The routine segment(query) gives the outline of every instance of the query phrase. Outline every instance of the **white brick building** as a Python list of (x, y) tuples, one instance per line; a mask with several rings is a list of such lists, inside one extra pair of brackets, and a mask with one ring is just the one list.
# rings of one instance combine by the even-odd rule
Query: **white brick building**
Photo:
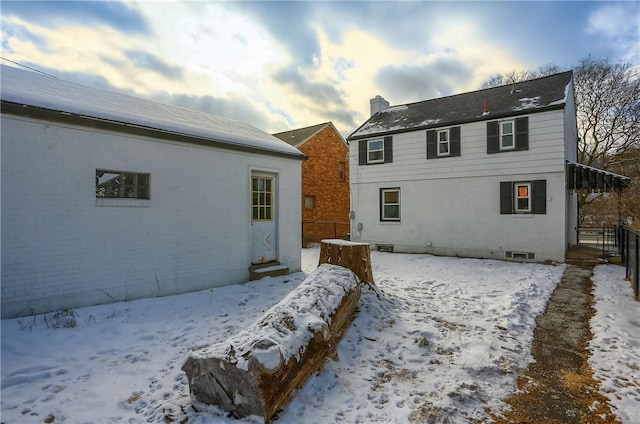
[(300, 270), (300, 184), (302, 155), (297, 149), (249, 125), (195, 111), (81, 86), (12, 67), (2, 67), (1, 162), (1, 288), (2, 318), (81, 306), (180, 293), (248, 281), (250, 264), (277, 261), (295, 271)]

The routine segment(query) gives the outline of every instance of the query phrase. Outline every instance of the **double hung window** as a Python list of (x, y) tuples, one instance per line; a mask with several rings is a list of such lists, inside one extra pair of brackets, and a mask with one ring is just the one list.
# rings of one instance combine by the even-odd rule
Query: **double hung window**
[(527, 182), (528, 183), (514, 183), (514, 197), (515, 201), (514, 206), (514, 211), (517, 213), (531, 213), (531, 183)]
[(522, 181), (514, 182), (508, 181), (500, 182), (500, 214), (546, 214), (547, 205), (546, 186), (546, 180), (534, 180), (532, 181)]
[(380, 221), (400, 221), (400, 188), (384, 188), (380, 190)]
[(359, 165), (370, 165), (392, 163), (393, 161), (393, 136), (386, 136), (382, 138), (367, 140), (360, 140), (358, 143), (358, 161)]
[(376, 163), (384, 163), (384, 141), (381, 139), (377, 140), (369, 140), (367, 143), (367, 163), (371, 164)]
[(438, 156), (448, 156), (450, 153), (450, 147), (449, 130), (447, 129), (438, 131), (438, 148), (437, 152)]
[(514, 121), (504, 121), (500, 123), (500, 150), (510, 150), (515, 148)]

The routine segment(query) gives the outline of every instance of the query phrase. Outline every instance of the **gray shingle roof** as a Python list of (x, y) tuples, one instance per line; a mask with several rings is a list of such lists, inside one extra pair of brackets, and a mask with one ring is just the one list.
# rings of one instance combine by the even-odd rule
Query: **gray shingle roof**
[(295, 147), (299, 147), (316, 134), (327, 126), (331, 124), (329, 121), (324, 123), (315, 125), (303, 128), (295, 129), (273, 134), (272, 135), (289, 144)]
[[(509, 116), (532, 113), (550, 109), (563, 108), (566, 102), (567, 88), (572, 79), (572, 70), (549, 76), (517, 83), (397, 106), (392, 106), (373, 115), (346, 139), (353, 140), (374, 136), (453, 125), (469, 122), (494, 119)], [(485, 101), (489, 112), (484, 114)]]

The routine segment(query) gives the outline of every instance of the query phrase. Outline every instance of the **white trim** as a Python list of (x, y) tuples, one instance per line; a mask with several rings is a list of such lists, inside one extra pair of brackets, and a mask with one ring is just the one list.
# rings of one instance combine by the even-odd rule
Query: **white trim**
[[(511, 150), (515, 149), (516, 141), (515, 120), (505, 120), (499, 122), (499, 150)], [(512, 144), (509, 146), (503, 146), (503, 135), (511, 135), (512, 139)], [(503, 134), (503, 125), (509, 123), (511, 124), (512, 130), (510, 134)]]
[[(367, 159), (367, 164), (384, 163), (385, 159), (384, 155), (385, 143), (384, 139), (374, 139), (372, 140), (367, 140), (367, 147), (366, 151)], [(382, 153), (382, 157), (381, 159), (371, 160), (370, 157), (370, 153), (373, 152), (378, 152), (378, 151)], [(370, 147), (371, 143), (375, 143), (373, 142), (380, 142), (382, 145), (381, 149), (379, 149), (371, 150)]]
[[(381, 194), (380, 202), (381, 204), (381, 221), (386, 222), (397, 222), (401, 221), (401, 191), (399, 187), (397, 188), (382, 188), (380, 192)], [(385, 216), (385, 206), (397, 206), (398, 210), (398, 218), (388, 217)], [(398, 199), (396, 203), (386, 203), (384, 197), (386, 192), (397, 192)]]
[[(451, 152), (450, 128), (446, 128), (448, 129), (440, 129), (436, 131), (436, 152), (438, 157), (443, 157), (450, 156)], [(446, 153), (441, 153), (440, 148), (441, 144), (446, 144), (447, 148), (447, 149)], [(446, 136), (446, 141), (445, 143), (441, 143), (440, 134), (445, 132)]]
[[(532, 182), (514, 182), (513, 185), (513, 209), (514, 213), (519, 214), (532, 214)], [(518, 208), (518, 200), (527, 198), (527, 208)], [(519, 196), (519, 188), (525, 188), (526, 186), (527, 194), (526, 196)]]

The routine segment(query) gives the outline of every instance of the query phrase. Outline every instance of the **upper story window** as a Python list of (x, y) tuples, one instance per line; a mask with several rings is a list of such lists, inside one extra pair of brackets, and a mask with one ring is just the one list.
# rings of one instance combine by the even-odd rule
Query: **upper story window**
[(514, 149), (515, 147), (514, 121), (504, 121), (500, 123), (500, 149), (505, 150)]
[(150, 199), (150, 173), (139, 173), (123, 171), (105, 170), (97, 169), (95, 177), (96, 191), (96, 198), (121, 198)]
[(433, 159), (447, 157), (456, 157), (461, 155), (461, 126), (450, 127), (450, 128), (434, 130), (428, 130), (426, 134), (427, 136), (427, 159)]
[(367, 146), (367, 163), (384, 163), (384, 140), (369, 140)]
[(393, 136), (387, 136), (381, 139), (360, 140), (358, 146), (359, 165), (368, 165), (388, 163), (393, 162)]
[(490, 154), (503, 152), (529, 150), (529, 134), (528, 117), (520, 117), (522, 118), (511, 119), (500, 121), (490, 121), (486, 123), (487, 137), (487, 153)]
[(344, 181), (345, 179), (345, 162), (339, 162), (338, 166), (339, 176), (339, 181)]
[(448, 156), (450, 152), (449, 135), (449, 130), (447, 129), (438, 131), (437, 136), (438, 140), (437, 147), (437, 152), (438, 156)]
[(400, 221), (400, 188), (384, 188), (380, 190), (380, 221)]

